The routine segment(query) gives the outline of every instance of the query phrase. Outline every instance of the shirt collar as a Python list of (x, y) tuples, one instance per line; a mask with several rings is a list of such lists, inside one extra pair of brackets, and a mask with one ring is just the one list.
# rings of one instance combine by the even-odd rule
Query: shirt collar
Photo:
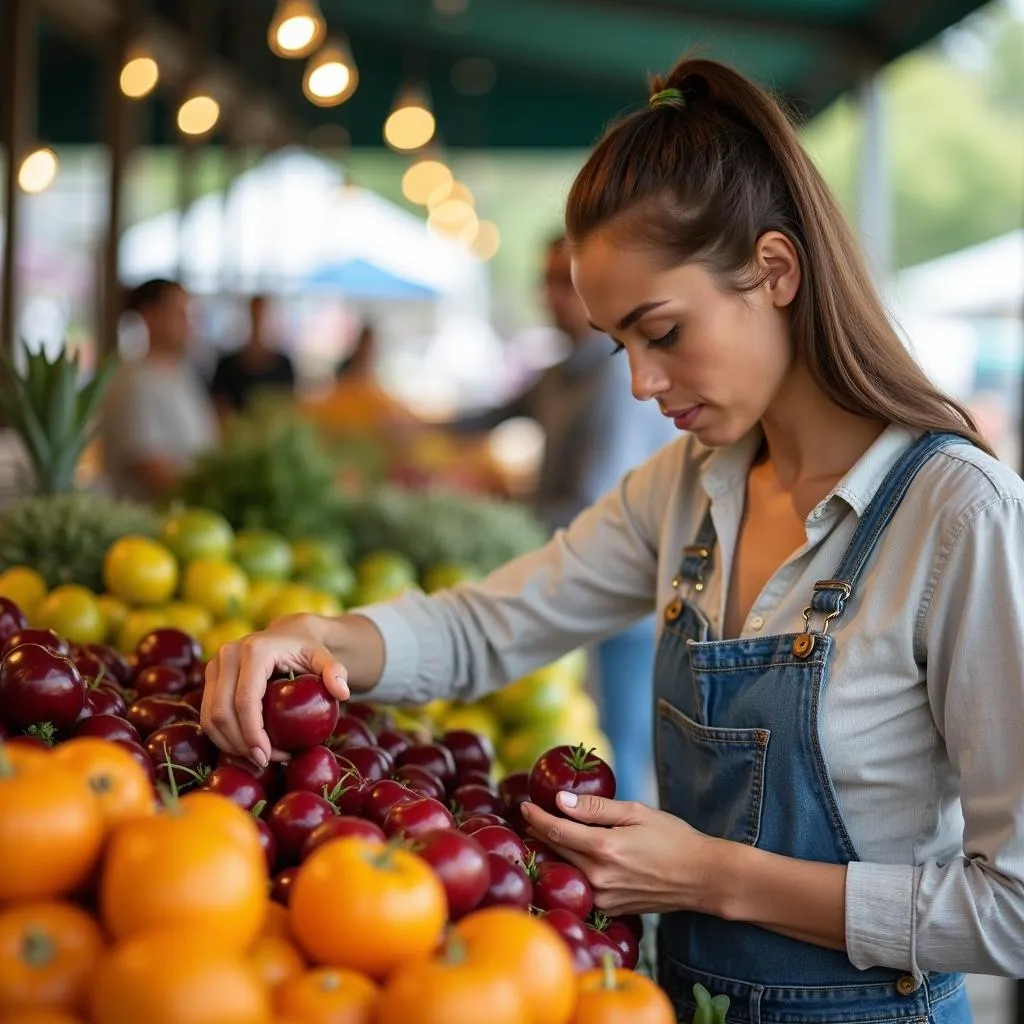
[[(864, 513), (887, 474), (901, 454), (919, 433), (902, 425), (889, 425), (822, 502), (822, 507), (826, 507), (836, 498), (842, 498), (860, 517)], [(746, 477), (763, 439), (762, 430), (758, 425), (737, 443), (719, 449), (709, 450), (700, 472), (702, 485), (709, 497), (713, 499), (745, 485)]]

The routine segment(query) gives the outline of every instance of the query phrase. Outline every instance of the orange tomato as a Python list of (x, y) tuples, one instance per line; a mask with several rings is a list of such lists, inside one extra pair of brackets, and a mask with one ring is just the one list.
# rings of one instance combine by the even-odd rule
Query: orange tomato
[(290, 920), (294, 937), (316, 963), (359, 971), (380, 979), (405, 960), (430, 953), (441, 941), (447, 916), (446, 898), (443, 886), (429, 865), (415, 854), (374, 841), (348, 838), (322, 845), (303, 863), (293, 884), (290, 905)]
[(578, 1004), (571, 1024), (675, 1024), (676, 1014), (665, 992), (650, 979), (628, 970), (616, 969), (609, 959), (603, 967), (584, 972), (578, 979)]
[(488, 957), (487, 952), (480, 961), (456, 933), (451, 933), (441, 955), (430, 958), (419, 958), (400, 965), (389, 978), (376, 1011), (375, 1024), (478, 1024), (483, 1013), (488, 1024), (532, 1024), (524, 993), (520, 991), (514, 967), (503, 968)]
[(0, 1018), (6, 1021), (8, 1013), (46, 1010), (74, 1012), (84, 1009), (86, 988), (93, 968), (103, 946), (100, 930), (91, 916), (73, 904), (55, 901), (20, 904), (0, 912)]
[(282, 938), (271, 936), (260, 936), (248, 954), (248, 962), (255, 970), (262, 983), (271, 990), (291, 978), (302, 973), (306, 968), (305, 960), (298, 949), (290, 942)]
[(533, 1024), (569, 1024), (576, 1002), (576, 978), (570, 953), (565, 943), (551, 926), (523, 911), (506, 907), (490, 907), (469, 914), (454, 926), (454, 932), (465, 944), (473, 963), (494, 965), (512, 975), (525, 999), (528, 1019)]
[(3, 1024), (83, 1024), (82, 1019), (57, 1011), (40, 1010), (20, 1012), (2, 1018)]
[(18, 746), (0, 746), (0, 902), (46, 899), (65, 895), (74, 891), (88, 878), (100, 853), (105, 832), (102, 814), (98, 803), (83, 787), (75, 775), (60, 766), (51, 754)]
[(153, 816), (156, 807), (153, 788), (145, 771), (126, 750), (106, 740), (92, 737), (81, 737), (62, 744), (54, 749), (53, 760), (81, 779), (88, 790), (99, 802), (108, 829), (133, 818)]
[(373, 1012), (380, 994), (378, 986), (369, 978), (357, 972), (333, 968), (321, 968), (305, 972), (288, 980), (276, 990), (274, 995), (275, 1007), (280, 1014), (310, 1024), (376, 1024), (377, 1019)]
[(125, 822), (111, 835), (100, 878), (99, 903), (103, 922), (113, 937), (122, 939), (155, 929), (185, 927), (219, 945), (227, 953), (245, 954), (261, 931), (267, 903), (266, 865), (251, 816), (224, 798), (208, 793), (185, 795), (165, 811), (153, 817)]
[(259, 938), (272, 937), (279, 938), (290, 942), (294, 942), (290, 924), (288, 910), (281, 904), (275, 901), (268, 901), (265, 910), (265, 917)]
[(269, 1024), (271, 1015), (268, 995), (252, 968), (240, 957), (220, 948), (207, 936), (192, 930), (171, 929), (135, 937), (114, 948), (100, 963), (91, 994), (90, 1019), (96, 1024)]

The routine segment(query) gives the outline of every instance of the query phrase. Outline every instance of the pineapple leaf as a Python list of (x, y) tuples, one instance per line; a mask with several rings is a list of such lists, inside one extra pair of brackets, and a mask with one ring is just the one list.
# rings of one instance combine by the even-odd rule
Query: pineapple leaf
[(80, 428), (83, 432), (91, 425), (99, 412), (101, 404), (117, 364), (116, 356), (110, 354), (97, 366), (92, 377), (84, 386), (79, 393), (79, 399), (78, 420)]
[(63, 357), (66, 350), (62, 350), (61, 357), (48, 366), (47, 378), (47, 406), (46, 410), (47, 434), (55, 454), (64, 451), (75, 442), (77, 430), (75, 415), (77, 375), (77, 360), (73, 361)]

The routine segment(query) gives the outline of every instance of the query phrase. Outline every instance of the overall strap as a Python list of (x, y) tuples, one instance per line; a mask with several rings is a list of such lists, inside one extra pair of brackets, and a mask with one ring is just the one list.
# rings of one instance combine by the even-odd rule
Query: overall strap
[(672, 584), (677, 590), (682, 580), (691, 583), (697, 592), (703, 591), (707, 571), (710, 565), (717, 537), (709, 503), (694, 543), (683, 549), (683, 560), (677, 577)]
[(908, 448), (890, 470), (861, 518), (856, 531), (832, 579), (816, 582), (811, 603), (804, 615), (808, 621), (811, 611), (826, 615), (826, 625), (841, 614), (856, 585), (862, 571), (880, 537), (891, 521), (919, 470), (939, 450), (956, 443), (971, 444), (967, 439), (952, 433), (930, 433), (924, 435)]

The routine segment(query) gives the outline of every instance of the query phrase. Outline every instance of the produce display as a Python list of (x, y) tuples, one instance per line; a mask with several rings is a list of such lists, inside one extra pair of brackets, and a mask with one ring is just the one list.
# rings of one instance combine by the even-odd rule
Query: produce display
[[(204, 660), (199, 642), (178, 628), (160, 628), (143, 635), (129, 655), (101, 643), (79, 643), (30, 623), (15, 603), (3, 597), (0, 616), (0, 1020), (96, 1024), (461, 1024), (485, 1019), (513, 1024), (669, 1024), (677, 1019), (665, 994), (637, 968), (643, 925), (640, 918), (609, 919), (596, 910), (587, 878), (543, 843), (528, 836), (519, 809), (524, 800), (546, 801), (551, 786), (612, 794), (615, 775), (593, 751), (575, 747), (546, 750), (528, 770), (499, 775), (490, 738), (469, 728), (434, 729), (386, 707), (333, 701), (318, 676), (273, 679), (263, 700), (267, 728), (290, 760), (264, 768), (219, 752), (199, 726)], [(727, 1003), (697, 991), (699, 1024), (723, 1020)]]

